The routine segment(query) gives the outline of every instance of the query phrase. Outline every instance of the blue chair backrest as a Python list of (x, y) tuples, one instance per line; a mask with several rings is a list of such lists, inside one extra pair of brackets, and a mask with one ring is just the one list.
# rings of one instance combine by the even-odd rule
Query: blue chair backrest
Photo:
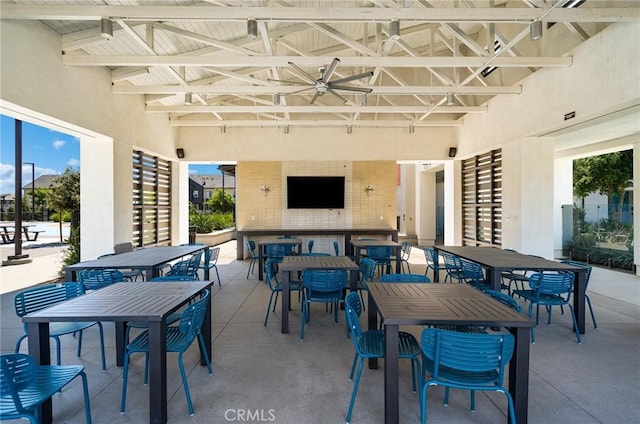
[(469, 282), (477, 285), (480, 281), (484, 279), (484, 275), (482, 267), (478, 264), (474, 262), (464, 259), (460, 259), (461, 268), (463, 272), (464, 278)]
[[(428, 328), (422, 331), (421, 343), (423, 356), (434, 362), (434, 369), (433, 378), (437, 380), (440, 366), (463, 371), (493, 373), (493, 381), (501, 386), (504, 373), (504, 369), (512, 357), (515, 341), (514, 337), (510, 334), (488, 334), (466, 333), (432, 328)], [(462, 383), (469, 383), (464, 377), (464, 373), (461, 373)], [(449, 374), (448, 380), (455, 383), (455, 378)]]
[(350, 331), (352, 341), (357, 352), (360, 350), (359, 341), (362, 334), (362, 330), (359, 318), (362, 311), (362, 305), (359, 297), (356, 292), (351, 292), (345, 299), (345, 313)]
[(220, 250), (219, 246), (214, 248), (210, 248), (205, 251), (205, 264), (209, 264), (214, 265), (216, 264), (219, 256)]
[(538, 298), (540, 294), (557, 295), (566, 295), (564, 300), (568, 300), (572, 291), (574, 283), (574, 273), (534, 273), (529, 278), (529, 284), (532, 289), (538, 291)]
[(313, 248), (314, 244), (314, 240), (309, 240), (308, 243), (308, 249), (309, 253), (312, 253)]
[(428, 283), (432, 281), (426, 276), (421, 274), (399, 273), (397, 274), (385, 274), (380, 277), (380, 282), (411, 282)]
[(336, 256), (339, 256), (339, 243), (336, 241), (333, 242), (334, 251)]
[(409, 258), (412, 248), (411, 242), (406, 241), (402, 243), (401, 248), (402, 253), (403, 257), (405, 260)]
[(195, 277), (191, 275), (166, 275), (162, 276), (155, 277), (151, 280), (149, 281), (154, 282), (161, 282), (182, 281), (196, 281)]
[(522, 308), (520, 304), (512, 297), (504, 293), (497, 291), (488, 289), (483, 292), (489, 295), (496, 300), (512, 308), (518, 312), (521, 312)]
[(369, 258), (361, 258), (359, 265), (361, 276), (361, 282), (368, 281), (372, 281), (375, 277), (376, 266), (376, 262)]
[(173, 276), (177, 275), (182, 276), (195, 276), (197, 272), (199, 263), (194, 263), (194, 261), (188, 260), (183, 260), (178, 262), (177, 262), (171, 266), (171, 270), (165, 275), (169, 276)]
[(120, 271), (112, 269), (97, 269), (95, 270), (83, 270), (78, 273), (78, 278), (85, 290), (97, 290), (117, 282), (123, 281), (123, 275)]
[(14, 299), (14, 304), (16, 313), (20, 318), (26, 315), (66, 301), (73, 298), (78, 297), (84, 294), (84, 289), (81, 283), (77, 282), (60, 283), (44, 285), (34, 288), (25, 290), (17, 294)]
[(210, 294), (209, 290), (205, 290), (200, 299), (188, 305), (183, 312), (179, 324), (180, 331), (186, 335), (185, 340), (184, 348), (188, 347), (199, 333), (204, 322), (207, 304)]
[(367, 246), (366, 249), (366, 256), (371, 258), (375, 260), (386, 260), (390, 259), (393, 253), (392, 247), (384, 246)]
[(309, 292), (321, 292), (325, 293), (334, 292), (340, 292), (345, 287), (348, 280), (346, 271), (340, 270), (306, 270), (303, 274), (303, 284), (305, 288), (309, 289)]
[(445, 264), (445, 268), (451, 270), (459, 270), (462, 268), (461, 261), (459, 257), (443, 251), (442, 255)]
[(267, 257), (274, 258), (281, 257), (285, 256), (291, 252), (291, 246), (283, 244), (268, 244), (265, 246), (265, 250)]
[(247, 242), (247, 246), (250, 256), (252, 256), (252, 257), (256, 255), (256, 246), (255, 241), (251, 240), (248, 240)]
[(277, 273), (279, 272), (279, 268), (278, 261), (274, 259), (268, 259), (265, 263), (264, 268), (265, 280), (269, 286), (272, 290), (279, 286), (279, 283), (277, 279)]
[(439, 256), (437, 250), (431, 247), (424, 247), (423, 250), (425, 254), (425, 258), (427, 262), (431, 262), (437, 265), (439, 261)]
[[(0, 355), (0, 393), (3, 398), (3, 411), (5, 408), (4, 401), (9, 395), (12, 399), (15, 410), (19, 413), (23, 414), (31, 412), (24, 409), (18, 392), (22, 391), (34, 383), (37, 377), (37, 365), (34, 359), (28, 355), (19, 353)], [(31, 401), (35, 399), (25, 399)]]

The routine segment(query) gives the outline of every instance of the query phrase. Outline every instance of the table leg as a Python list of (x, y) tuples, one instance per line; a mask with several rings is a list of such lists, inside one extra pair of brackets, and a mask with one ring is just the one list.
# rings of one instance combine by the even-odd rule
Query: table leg
[[(376, 330), (378, 327), (377, 319), (378, 311), (377, 306), (372, 296), (368, 296), (367, 314), (368, 322), (368, 329), (372, 330)], [(373, 358), (368, 359), (369, 369), (378, 369), (378, 360)]]
[(154, 278), (160, 275), (160, 268), (158, 267), (146, 267), (144, 273), (145, 271), (145, 281), (150, 281)]
[[(208, 266), (208, 263), (205, 263), (204, 272), (204, 273), (203, 277), (205, 281), (209, 281), (210, 279), (210, 270)], [(205, 258), (209, 256), (208, 255), (209, 247), (205, 247), (204, 251)]]
[(258, 249), (258, 257), (259, 273), (258, 277), (259, 281), (262, 281), (263, 279), (264, 258), (264, 256), (263, 247), (259, 246)]
[(402, 273), (402, 263), (401, 256), (402, 254), (401, 245), (400, 245), (395, 248), (396, 250), (395, 254), (396, 262), (396, 273)]
[(289, 333), (289, 317), (290, 297), (289, 286), (291, 278), (291, 271), (283, 271), (283, 278), (281, 283), (282, 287), (281, 317), (281, 333)]
[(585, 318), (586, 314), (585, 305), (585, 293), (586, 271), (579, 271), (574, 273), (574, 282), (573, 305), (575, 315), (578, 327), (578, 331), (581, 335), (585, 333)]
[[(207, 304), (203, 325), (201, 331), (204, 341), (205, 346), (207, 350), (207, 354), (211, 362), (213, 362), (211, 344), (212, 337), (211, 326), (212, 325), (211, 318), (211, 297), (210, 295)], [(206, 366), (206, 361), (204, 356), (201, 351), (200, 364), (202, 366)]]
[(384, 372), (385, 400), (385, 424), (397, 424), (399, 420), (399, 366), (398, 349), (399, 325), (385, 325), (385, 363)]
[(162, 321), (156, 321), (148, 323), (149, 339), (149, 415), (151, 424), (165, 424), (167, 421), (167, 387), (166, 352), (166, 324)]
[(120, 321), (116, 321), (115, 324), (116, 350), (116, 365), (120, 367), (124, 366), (124, 362), (125, 350), (127, 341), (125, 340), (126, 328), (126, 322)]
[[(27, 323), (28, 345), (28, 354), (33, 357), (39, 365), (51, 365), (50, 350), (49, 325), (46, 321), (39, 323)], [(40, 405), (40, 415), (42, 424), (49, 424), (53, 422), (52, 405), (52, 399), (50, 398)]]
[(488, 281), (487, 282), (492, 289), (499, 292), (501, 289), (502, 271), (496, 270), (493, 268), (488, 268), (486, 273)]
[(516, 420), (517, 424), (527, 424), (528, 402), (529, 364), (530, 345), (529, 341), (530, 333), (530, 328), (524, 327), (510, 328), (510, 332), (515, 336), (515, 346), (513, 355), (509, 365), (509, 389), (514, 401)]

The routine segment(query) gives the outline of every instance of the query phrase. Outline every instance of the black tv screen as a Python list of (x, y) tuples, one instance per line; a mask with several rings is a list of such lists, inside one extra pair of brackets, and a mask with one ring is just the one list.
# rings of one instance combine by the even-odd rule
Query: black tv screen
[(345, 176), (287, 176), (287, 207), (290, 209), (340, 209), (344, 208), (345, 181)]

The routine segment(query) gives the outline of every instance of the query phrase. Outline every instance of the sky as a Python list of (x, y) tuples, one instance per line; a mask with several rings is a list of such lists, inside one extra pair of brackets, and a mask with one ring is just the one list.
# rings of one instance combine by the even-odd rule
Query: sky
[[(23, 162), (31, 162), (35, 164), (34, 170), (36, 179), (41, 175), (60, 175), (69, 165), (75, 169), (80, 169), (80, 143), (77, 137), (66, 134), (25, 122), (23, 122), (22, 129), (23, 142), (22, 157)], [(14, 195), (15, 187), (15, 119), (0, 114), (0, 195), (9, 193)], [(218, 165), (206, 164), (190, 164), (188, 173), (206, 175), (219, 174)], [(28, 185), (32, 180), (32, 165), (22, 165), (22, 187)]]
[[(55, 131), (25, 122), (22, 123), (22, 136), (23, 140), (22, 161), (35, 163), (34, 170), (36, 180), (41, 175), (62, 174), (68, 165), (78, 170), (80, 166), (80, 143), (77, 137)], [(0, 114), (0, 194), (15, 193), (15, 119)], [(22, 179), (23, 187), (32, 181), (32, 165), (22, 165)]]

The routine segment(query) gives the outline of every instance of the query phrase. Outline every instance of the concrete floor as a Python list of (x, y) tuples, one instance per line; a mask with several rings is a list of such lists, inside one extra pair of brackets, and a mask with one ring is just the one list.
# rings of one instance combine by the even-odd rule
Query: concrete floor
[[(282, 335), (279, 330), (279, 307), (271, 315), (266, 329), (263, 323), (269, 292), (268, 287), (257, 279), (257, 272), (246, 280), (248, 261), (235, 260), (235, 240), (222, 245), (219, 266), (223, 286), (213, 285), (213, 377), (198, 365), (198, 349), (193, 345), (184, 359), (196, 415), (189, 417), (174, 354), (168, 356), (168, 422), (174, 423), (213, 424), (231, 422), (318, 423), (343, 423), (354, 383), (347, 378), (354, 352), (351, 341), (346, 339), (343, 314), (337, 327), (322, 306), (315, 308), (303, 342), (299, 338), (300, 313), (295, 299), (290, 315), (291, 333)], [(529, 423), (631, 424), (640, 422), (640, 278), (627, 274), (600, 269), (592, 278), (591, 286), (612, 290), (610, 297), (590, 291), (598, 323), (596, 330), (589, 319), (582, 345), (576, 343), (569, 314), (554, 313), (552, 326), (540, 325), (536, 332), (536, 344), (531, 346)], [(105, 323), (107, 372), (100, 371), (97, 329), (89, 329), (84, 336), (82, 358), (75, 357), (76, 344), (70, 335), (62, 338), (62, 363), (84, 365), (89, 379), (93, 423), (148, 423), (148, 390), (142, 383), (143, 356), (135, 357), (130, 372), (126, 414), (119, 413), (122, 378), (122, 370), (115, 365), (114, 324)], [(506, 400), (501, 394), (478, 394), (476, 412), (469, 411), (469, 392), (452, 391), (449, 407), (442, 405), (443, 392), (439, 387), (429, 390), (428, 410), (430, 423), (506, 423)], [(351, 423), (383, 423), (383, 371), (364, 368)], [(56, 423), (85, 423), (80, 384), (75, 382), (54, 398), (54, 418)], [(13, 293), (5, 293), (0, 298), (0, 349), (4, 353), (13, 351), (15, 341), (22, 332), (22, 326), (13, 309)], [(419, 423), (418, 396), (411, 392), (409, 363), (401, 360), (400, 393), (401, 423)], [(421, 250), (413, 249), (411, 270), (423, 274), (425, 267)], [(421, 328), (407, 328), (419, 337)], [(25, 272), (22, 279), (27, 286), (29, 279)]]

